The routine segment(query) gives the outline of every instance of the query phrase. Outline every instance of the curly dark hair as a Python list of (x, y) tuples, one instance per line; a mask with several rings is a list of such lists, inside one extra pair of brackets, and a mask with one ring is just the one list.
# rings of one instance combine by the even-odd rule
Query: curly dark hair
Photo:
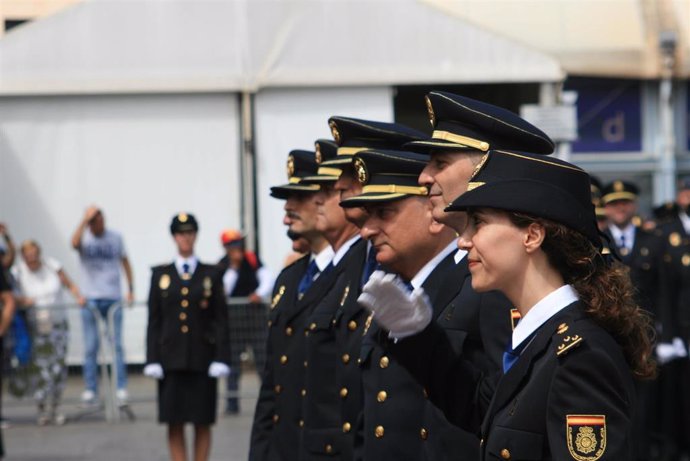
[(636, 302), (636, 292), (629, 275), (629, 268), (618, 261), (608, 262), (590, 240), (582, 234), (564, 225), (549, 220), (518, 213), (508, 213), (511, 222), (522, 229), (535, 222), (544, 226), (546, 233), (542, 248), (551, 264), (561, 275), (565, 282), (573, 286), (586, 308), (586, 312), (598, 324), (610, 333), (621, 346), (631, 369), (636, 377), (642, 379), (655, 377), (656, 371), (656, 364), (653, 358), (652, 345), (654, 334), (653, 324), (648, 314)]

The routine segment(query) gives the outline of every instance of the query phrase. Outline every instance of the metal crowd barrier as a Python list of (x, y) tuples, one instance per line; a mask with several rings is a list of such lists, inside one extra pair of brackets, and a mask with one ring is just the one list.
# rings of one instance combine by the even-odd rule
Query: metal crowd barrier
[[(129, 420), (134, 420), (135, 416), (131, 405), (119, 405), (116, 397), (117, 385), (117, 369), (115, 363), (114, 318), (117, 312), (124, 309), (122, 333), (122, 341), (127, 365), (142, 365), (145, 361), (147, 310), (145, 303), (136, 303), (131, 307), (124, 308), (122, 302), (118, 302), (108, 310), (108, 317), (104, 318), (96, 308), (88, 304), (84, 307), (74, 304), (51, 305), (50, 310), (62, 309), (67, 311), (70, 329), (70, 342), (68, 347), (67, 358), (69, 366), (83, 365), (83, 341), (81, 319), (77, 313), (84, 308), (89, 308), (97, 321), (99, 337), (99, 354), (98, 358), (100, 378), (101, 404), (84, 407), (80, 406), (76, 412), (68, 413), (68, 420), (75, 420), (83, 417), (102, 414), (107, 422), (119, 422), (124, 416)], [(262, 370), (265, 362), (265, 345), (267, 332), (268, 310), (268, 303), (251, 303), (247, 297), (242, 298), (227, 298), (228, 317), (232, 357), (231, 364), (233, 378), (237, 380), (243, 372), (256, 370), (257, 374)], [(255, 398), (258, 394), (258, 389), (240, 389), (234, 390), (223, 381), (219, 395), (221, 403), (230, 398)], [(131, 399), (133, 403), (155, 401), (156, 397), (152, 394)], [(9, 374), (13, 372), (10, 366), (5, 376), (10, 379)], [(32, 396), (27, 395), (28, 399), (33, 406)], [(5, 394), (5, 400), (12, 398)]]

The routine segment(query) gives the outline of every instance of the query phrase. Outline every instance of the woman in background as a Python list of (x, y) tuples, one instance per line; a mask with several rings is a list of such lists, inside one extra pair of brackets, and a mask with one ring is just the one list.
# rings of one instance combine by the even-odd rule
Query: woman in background
[(12, 271), (18, 287), (17, 305), (27, 310), (32, 340), (33, 353), (30, 379), (38, 409), (37, 421), (39, 425), (45, 425), (51, 422), (60, 425), (65, 423), (65, 416), (58, 411), (67, 376), (66, 356), (69, 337), (67, 318), (67, 306), (63, 297), (63, 288), (67, 288), (82, 307), (86, 301), (81, 295), (78, 288), (67, 275), (59, 262), (51, 258), (42, 258), (39, 244), (32, 240), (26, 240), (20, 247), (21, 259), (14, 265)]

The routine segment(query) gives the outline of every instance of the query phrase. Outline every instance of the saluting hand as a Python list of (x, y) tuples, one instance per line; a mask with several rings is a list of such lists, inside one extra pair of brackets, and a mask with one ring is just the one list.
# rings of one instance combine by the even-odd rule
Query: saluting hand
[(417, 288), (410, 294), (397, 275), (393, 274), (387, 274), (382, 271), (375, 271), (363, 288), (362, 292), (357, 301), (373, 314), (373, 319), (382, 327), (388, 330), (392, 338), (401, 339), (415, 334), (423, 330), (431, 322), (433, 310), (423, 288)]

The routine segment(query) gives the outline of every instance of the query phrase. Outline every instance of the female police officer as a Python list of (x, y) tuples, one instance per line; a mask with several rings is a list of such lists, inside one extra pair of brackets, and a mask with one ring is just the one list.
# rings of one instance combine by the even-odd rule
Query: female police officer
[[(633, 460), (631, 431), (635, 396), (633, 377), (648, 377), (654, 373), (648, 332), (649, 322), (633, 299), (634, 292), (625, 269), (603, 256), (590, 195), (589, 177), (584, 171), (566, 162), (528, 154), (492, 150), (477, 167), (467, 192), (450, 204), (448, 211), (469, 211), (469, 224), (461, 235), (459, 246), (466, 251), (474, 289), (480, 292), (500, 290), (522, 314), (503, 357), (503, 376), (484, 377), (452, 354), (432, 322), (417, 322), (420, 333), (388, 346), (428, 389), (430, 398), (457, 424), (477, 430), (480, 424), (482, 459), (557, 460)], [(402, 291), (380, 272), (371, 278), (359, 300), (376, 312), (373, 318), (391, 331), (400, 331), (400, 309), (409, 310), (403, 320), (409, 324), (425, 317), (426, 306), (416, 302), (391, 303)]]
[(145, 375), (159, 379), (158, 388), (159, 422), (168, 424), (168, 441), (172, 461), (186, 461), (186, 452), (184, 436), (184, 423), (193, 423), (195, 428), (194, 461), (207, 461), (210, 449), (210, 425), (214, 423), (216, 415), (217, 378), (229, 375), (230, 353), (228, 331), (228, 319), (220, 271), (214, 266), (203, 264), (194, 256), (194, 245), (198, 229), (197, 221), (192, 214), (181, 213), (173, 218), (170, 228), (178, 250), (178, 255), (173, 263), (153, 268), (149, 300), (149, 317), (147, 335), (147, 364), (143, 371)]

